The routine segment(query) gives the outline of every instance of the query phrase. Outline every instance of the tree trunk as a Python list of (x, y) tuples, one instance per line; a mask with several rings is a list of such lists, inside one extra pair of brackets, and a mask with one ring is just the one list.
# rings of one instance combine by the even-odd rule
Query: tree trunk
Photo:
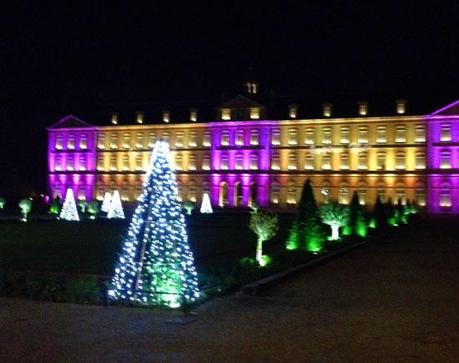
[(263, 241), (262, 239), (258, 239), (257, 244), (256, 255), (256, 259), (257, 261), (259, 266), (263, 265), (262, 264), (262, 257), (263, 251), (262, 249), (263, 245)]
[(332, 233), (331, 240), (338, 240), (339, 238), (339, 225), (337, 224), (333, 224), (331, 225)]

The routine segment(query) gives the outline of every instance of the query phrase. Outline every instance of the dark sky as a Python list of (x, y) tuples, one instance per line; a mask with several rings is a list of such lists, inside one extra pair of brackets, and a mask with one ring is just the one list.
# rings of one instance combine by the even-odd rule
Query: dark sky
[(221, 93), (233, 89), (249, 75), (254, 74), (263, 86), (285, 93), (346, 93), (393, 92), (409, 90), (431, 92), (433, 97), (439, 92), (457, 92), (459, 83), (459, 6), (457, 1), (323, 1), (280, 2), (270, 5), (266, 2), (189, 1), (187, 6), (175, 1), (123, 2), (53, 2), (12, 1), (0, 3), (1, 36), (0, 41), (0, 115), (2, 152), (0, 156), (0, 194), (7, 194), (13, 186), (30, 184), (37, 188), (44, 188), (46, 181), (46, 127), (65, 114), (83, 115), (89, 109), (112, 102), (140, 101), (161, 102), (216, 99)]

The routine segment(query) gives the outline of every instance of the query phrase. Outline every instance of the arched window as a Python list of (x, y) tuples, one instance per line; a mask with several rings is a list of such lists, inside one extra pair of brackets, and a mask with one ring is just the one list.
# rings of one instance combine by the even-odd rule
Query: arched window
[(219, 206), (222, 207), (226, 206), (228, 203), (228, 187), (227, 183), (223, 181), (223, 182), (220, 183), (219, 190)]
[(406, 188), (403, 182), (399, 182), (396, 184), (395, 197), (395, 201), (393, 202), (398, 203), (399, 199), (404, 206), (406, 203)]
[(287, 196), (287, 204), (296, 204), (297, 202), (297, 186), (295, 181), (291, 181), (288, 183)]
[(243, 163), (243, 155), (241, 154), (237, 154), (235, 160), (235, 169), (238, 170), (242, 170), (244, 168)]
[(257, 203), (258, 197), (258, 188), (256, 183), (254, 182), (252, 182), (250, 186), (249, 197), (248, 206), (250, 206), (254, 203)]
[(338, 191), (338, 202), (341, 204), (345, 204), (345, 205), (349, 204), (350, 195), (349, 194), (349, 187), (347, 183), (342, 183)]
[(243, 197), (242, 186), (241, 182), (236, 182), (234, 185), (234, 193), (233, 202), (235, 207), (244, 205), (243, 204)]

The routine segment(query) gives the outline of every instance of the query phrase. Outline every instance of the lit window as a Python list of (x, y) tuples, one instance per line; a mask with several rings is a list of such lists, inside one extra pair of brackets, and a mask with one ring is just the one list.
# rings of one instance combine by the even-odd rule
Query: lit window
[(358, 130), (358, 143), (362, 143), (364, 144), (368, 143), (368, 127), (364, 126), (360, 126)]
[(345, 145), (349, 144), (350, 140), (350, 131), (349, 127), (341, 127), (340, 130), (340, 143), (344, 145)]
[(125, 133), (123, 136), (123, 148), (125, 149), (129, 149), (130, 145), (130, 135), (129, 133)]
[(327, 144), (328, 145), (332, 143), (332, 139), (331, 137), (332, 131), (330, 127), (324, 127), (322, 130), (323, 138), (322, 140), (323, 144)]
[(124, 182), (121, 188), (121, 199), (126, 202), (130, 200), (130, 188), (128, 183), (126, 182)]
[(293, 119), (297, 118), (298, 108), (298, 106), (296, 105), (289, 105), (289, 117)]
[(274, 153), (271, 158), (271, 169), (274, 170), (279, 170), (280, 168), (280, 161), (279, 154), (275, 153)]
[(236, 138), (235, 143), (240, 146), (244, 144), (244, 130), (237, 130), (236, 133)]
[(221, 119), (224, 120), (230, 120), (231, 118), (231, 109), (230, 109), (224, 108), (226, 109), (221, 109)]
[(280, 199), (280, 185), (277, 183), (273, 183), (271, 186), (271, 202), (274, 204), (278, 204)]
[(260, 109), (257, 107), (253, 107), (251, 108), (250, 109), (250, 119), (259, 119), (260, 117)]
[(387, 127), (385, 126), (379, 126), (377, 127), (376, 136), (376, 143), (387, 143)]
[(395, 200), (398, 204), (399, 199), (401, 203), (403, 205), (406, 205), (405, 187), (402, 185), (398, 185), (395, 192)]
[(386, 189), (383, 187), (378, 187), (377, 190), (377, 196), (380, 200), (381, 202), (385, 203), (386, 201)]
[(238, 170), (242, 170), (243, 168), (243, 155), (239, 154), (237, 154), (235, 160), (235, 169)]
[(105, 149), (105, 135), (103, 134), (99, 134), (98, 136), (97, 147), (100, 149)]
[(274, 129), (276, 130), (272, 130), (271, 140), (271, 144), (274, 145), (280, 145), (280, 130), (278, 129)]
[(170, 136), (169, 132), (163, 132), (161, 136), (162, 140), (168, 143), (169, 143)]
[(73, 171), (74, 169), (74, 165), (75, 161), (73, 155), (69, 155), (67, 158), (66, 163), (67, 161), (66, 165), (66, 169), (69, 171)]
[(357, 192), (359, 200), (359, 204), (361, 205), (365, 205), (366, 203), (367, 195), (367, 191), (365, 187), (360, 187)]
[(425, 169), (426, 165), (425, 160), (425, 153), (423, 152), (417, 152), (415, 157), (415, 161), (416, 169)]
[(62, 135), (57, 135), (56, 138), (55, 145), (55, 149), (60, 150), (64, 149), (63, 148), (63, 139)]
[(425, 142), (426, 140), (426, 133), (425, 126), (423, 125), (417, 125), (415, 129), (415, 142)]
[(331, 154), (328, 152), (327, 152), (322, 155), (322, 169), (325, 170), (330, 170), (331, 168)]
[(149, 132), (148, 141), (148, 145), (151, 149), (153, 147), (156, 140), (156, 133), (154, 132)]
[(75, 136), (73, 135), (69, 135), (67, 141), (67, 148), (70, 149), (75, 149)]
[(118, 147), (118, 135), (116, 133), (112, 133), (114, 134), (111, 134), (110, 143), (110, 148), (115, 149)]
[(338, 200), (339, 204), (348, 204), (349, 202), (349, 191), (348, 187), (344, 186), (340, 188), (339, 187), (338, 196)]
[(190, 132), (189, 137), (189, 141), (188, 143), (189, 147), (196, 147), (197, 145), (197, 133), (195, 132)]
[(84, 135), (80, 135), (79, 148), (83, 150), (87, 149), (87, 136), (83, 134)]
[(223, 170), (227, 170), (228, 168), (228, 157), (225, 153), (225, 155), (222, 155), (221, 158), (220, 169)]
[(105, 170), (104, 160), (104, 156), (102, 155), (98, 155), (97, 160), (97, 170), (101, 171)]
[(366, 116), (368, 113), (368, 103), (366, 102), (359, 102), (358, 105), (358, 114), (361, 116)]
[(332, 113), (332, 104), (328, 103), (326, 103), (322, 105), (323, 109), (323, 116), (326, 117), (331, 117)]
[(358, 155), (358, 169), (363, 170), (367, 169), (368, 167), (368, 156), (367, 152), (359, 152)]
[(229, 131), (222, 131), (221, 136), (221, 145), (224, 146), (228, 146), (229, 144)]
[(111, 116), (111, 122), (113, 125), (117, 125), (119, 121), (119, 117), (118, 113), (112, 113)]
[(440, 190), (440, 195), (439, 206), (443, 208), (450, 208), (452, 205), (451, 193), (451, 189), (449, 187), (445, 186)]
[(259, 134), (258, 130), (251, 130), (250, 139), (250, 144), (253, 145), (258, 145), (259, 141)]
[(385, 170), (386, 168), (386, 152), (378, 152), (377, 155), (377, 166), (376, 164), (377, 170)]
[(110, 154), (110, 170), (117, 170), (117, 158), (116, 154), (112, 154), (111, 156)]
[(425, 189), (420, 187), (418, 187), (415, 192), (415, 194), (416, 204), (422, 207), (426, 205), (426, 196)]
[(321, 188), (320, 193), (320, 194), (322, 198), (322, 202), (327, 204), (330, 198), (331, 191), (329, 186), (325, 186)]
[(194, 155), (190, 155), (188, 161), (188, 169), (191, 170), (196, 170), (196, 156)]
[(396, 128), (395, 138), (395, 142), (399, 143), (403, 143), (406, 142), (406, 127), (403, 125), (397, 125)]
[(258, 156), (256, 154), (252, 154), (250, 158), (250, 169), (253, 170), (257, 170), (258, 168)]
[(308, 153), (305, 154), (305, 158), (304, 167), (305, 170), (313, 170), (314, 168), (314, 156), (313, 154), (308, 152)]
[(62, 171), (63, 167), (62, 169), (62, 157), (60, 156), (56, 156), (55, 159), (55, 165), (54, 170), (57, 171)]
[(188, 200), (190, 200), (192, 202), (196, 202), (197, 191), (196, 184), (194, 181), (191, 181), (188, 186)]
[(86, 156), (84, 155), (80, 155), (79, 158), (79, 166), (78, 166), (80, 171), (85, 171), (86, 169)]
[(136, 115), (136, 122), (139, 124), (143, 124), (144, 119), (144, 115), (143, 112), (137, 112)]
[(183, 132), (177, 132), (176, 135), (175, 146), (179, 148), (183, 147), (184, 136)]
[(203, 135), (203, 141), (202, 143), (204, 147), (209, 147), (211, 146), (210, 137), (210, 132), (206, 131), (205, 131)]
[(345, 152), (344, 152), (340, 154), (340, 169), (343, 170), (348, 170), (349, 168), (349, 153)]
[(443, 169), (447, 169), (451, 168), (451, 152), (447, 150), (442, 150), (440, 154), (440, 168)]
[(294, 182), (290, 182), (288, 185), (287, 196), (287, 203), (290, 204), (296, 204), (297, 200), (296, 201), (297, 195), (296, 197), (297, 191), (296, 185)]
[(396, 102), (396, 113), (399, 114), (404, 114), (406, 111), (406, 100), (402, 99), (397, 99)]
[(142, 153), (138, 153), (136, 156), (136, 170), (139, 171), (144, 170), (143, 163), (143, 157)]
[(296, 170), (297, 168), (297, 158), (295, 153), (290, 153), (288, 156), (288, 169), (291, 170)]
[(396, 155), (396, 159), (395, 166), (397, 170), (401, 170), (405, 169), (405, 153), (403, 152), (397, 152)]
[(140, 133), (140, 132), (136, 134), (136, 148), (143, 148), (144, 144), (143, 146), (143, 133)]
[(288, 140), (288, 144), (291, 145), (297, 145), (297, 135), (298, 137), (297, 129), (295, 128), (291, 128), (290, 130), (289, 128)]
[(305, 131), (305, 138), (304, 143), (307, 145), (314, 145), (314, 129), (312, 128), (307, 128)]
[(162, 114), (162, 121), (165, 123), (169, 123), (170, 121), (170, 112), (168, 111), (163, 111)]
[(442, 124), (441, 127), (440, 141), (447, 142), (451, 141), (451, 128), (450, 124)]
[(179, 153), (178, 152), (175, 156), (175, 169), (178, 170), (182, 170), (183, 168), (183, 158), (181, 154)]
[(198, 117), (197, 112), (197, 110), (195, 109), (190, 109), (190, 121), (195, 122), (196, 122)]
[(205, 155), (203, 156), (202, 165), (202, 169), (205, 170), (210, 170), (210, 159), (209, 155)]
[(123, 156), (123, 170), (127, 171), (128, 170), (130, 169), (129, 160), (129, 156), (130, 155), (126, 154), (124, 155)]

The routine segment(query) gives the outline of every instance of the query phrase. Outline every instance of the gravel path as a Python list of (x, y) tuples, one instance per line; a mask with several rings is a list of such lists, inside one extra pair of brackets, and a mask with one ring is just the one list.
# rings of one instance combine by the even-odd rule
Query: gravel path
[(259, 297), (235, 296), (214, 300), (200, 307), (194, 315), (128, 308), (112, 307), (108, 308), (68, 304), (43, 303), (18, 299), (0, 299), (0, 362), (155, 362), (160, 361), (199, 362), (455, 362), (459, 360), (459, 236), (452, 229), (438, 222), (424, 225), (414, 233), (392, 238), (384, 243), (372, 244), (280, 284)]

